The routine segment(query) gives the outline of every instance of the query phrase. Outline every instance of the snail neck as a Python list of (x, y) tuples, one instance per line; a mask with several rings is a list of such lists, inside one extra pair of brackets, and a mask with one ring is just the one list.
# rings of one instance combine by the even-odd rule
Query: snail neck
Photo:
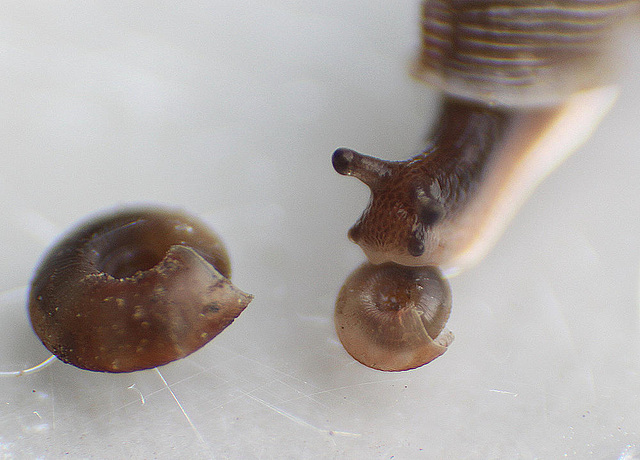
[(499, 107), (493, 107), (448, 95), (443, 98), (438, 119), (430, 136), (430, 148), (434, 149), (442, 160), (448, 160), (453, 164), (464, 162), (474, 165), (483, 160), (495, 146), (503, 138), (510, 119), (514, 117), (510, 111)]
[(433, 175), (450, 205), (456, 207), (464, 205), (464, 201), (473, 195), (490, 173), (501, 145), (513, 130), (513, 124), (521, 117), (514, 111), (498, 107), (493, 107), (450, 96), (445, 96), (441, 105), (440, 113), (425, 149), (412, 160), (422, 165), (428, 173)]
[(458, 234), (451, 237), (455, 242), (452, 254), (442, 265), (447, 274), (455, 273), (474, 264), (484, 256), (497, 240), (517, 210), (536, 185), (586, 139), (611, 106), (617, 95), (617, 87), (602, 87), (574, 94), (563, 103), (552, 107), (507, 109), (503, 107), (478, 105), (464, 100), (447, 97), (442, 105), (442, 110), (426, 156), (421, 155), (425, 162), (429, 160), (429, 148), (433, 153), (433, 159), (442, 171), (440, 182), (452, 184), (452, 191), (448, 205), (454, 220), (448, 231)]

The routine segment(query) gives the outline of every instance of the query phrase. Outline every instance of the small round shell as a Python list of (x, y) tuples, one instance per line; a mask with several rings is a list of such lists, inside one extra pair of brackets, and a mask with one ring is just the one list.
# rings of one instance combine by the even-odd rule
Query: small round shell
[(352, 273), (345, 282), (338, 296), (334, 318), (338, 337), (349, 354), (364, 365), (375, 369), (387, 371), (402, 371), (422, 366), (444, 353), (453, 339), (453, 334), (445, 328), (451, 309), (451, 291), (448, 283), (434, 267), (406, 267), (393, 264), (374, 265), (365, 263)]

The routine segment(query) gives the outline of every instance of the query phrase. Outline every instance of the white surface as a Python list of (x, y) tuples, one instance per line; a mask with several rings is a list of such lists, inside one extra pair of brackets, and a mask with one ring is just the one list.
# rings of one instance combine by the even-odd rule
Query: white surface
[(7, 458), (454, 458), (640, 458), (640, 326), (638, 297), (640, 242), (640, 115), (640, 52), (632, 46), (621, 99), (587, 145), (544, 182), (482, 265), (452, 280), (454, 307), (449, 325), (457, 338), (446, 354), (424, 368), (404, 373), (384, 373), (367, 369), (351, 359), (337, 341), (332, 322), (333, 302), (343, 279), (364, 257), (345, 235), (369, 199), (364, 185), (332, 172), (329, 155), (340, 145), (388, 158), (403, 158), (418, 150), (435, 107), (433, 92), (407, 78), (406, 67), (417, 42), (417, 2), (315, 1), (217, 2), (16, 2), (4, 4), (0, 26), (1, 167), (0, 172), (0, 370), (30, 367), (48, 356), (27, 322), (24, 300), (29, 279), (40, 254), (54, 237), (87, 214), (125, 202), (146, 201), (179, 205), (203, 217), (224, 236), (233, 259), (234, 282), (257, 298), (237, 321), (209, 345), (188, 358), (154, 370), (122, 375), (91, 373), (58, 362), (34, 375), (0, 379), (0, 456)]

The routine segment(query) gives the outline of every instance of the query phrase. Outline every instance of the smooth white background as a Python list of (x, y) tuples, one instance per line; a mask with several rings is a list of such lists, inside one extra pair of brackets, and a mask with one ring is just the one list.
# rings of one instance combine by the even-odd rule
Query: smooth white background
[(637, 36), (626, 43), (621, 99), (587, 144), (541, 184), (492, 253), (479, 266), (451, 280), (455, 306), (448, 326), (457, 336), (447, 354), (421, 369), (402, 373), (382, 373), (353, 362), (337, 341), (332, 321), (334, 299), (343, 280), (365, 257), (345, 236), (369, 198), (366, 188), (354, 179), (339, 176), (331, 169), (330, 154), (341, 145), (389, 159), (403, 159), (419, 150), (437, 106), (436, 92), (408, 78), (406, 69), (418, 42), (418, 1), (254, 1), (218, 0), (209, 2), (2, 2), (0, 33), (0, 369), (8, 371), (32, 366), (47, 357), (25, 315), (25, 298), (31, 273), (43, 251), (60, 233), (91, 213), (125, 203), (148, 202), (179, 206), (197, 214), (222, 234), (231, 253), (236, 284), (257, 298), (232, 326), (197, 354), (158, 369), (122, 375), (91, 373), (57, 362), (36, 375), (0, 379), (0, 456), (6, 458), (454, 458), (640, 458), (640, 326), (638, 296), (640, 248), (640, 82), (640, 55)]

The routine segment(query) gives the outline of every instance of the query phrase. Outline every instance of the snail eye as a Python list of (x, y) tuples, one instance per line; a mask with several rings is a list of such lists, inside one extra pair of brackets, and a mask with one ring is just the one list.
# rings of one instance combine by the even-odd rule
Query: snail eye
[(426, 226), (432, 226), (440, 219), (443, 214), (443, 211), (439, 202), (436, 197), (439, 197), (440, 193), (440, 187), (437, 181), (434, 181), (431, 185), (428, 192), (420, 185), (415, 188), (416, 213), (419, 222)]
[(418, 217), (419, 221), (423, 224), (427, 226), (432, 226), (438, 222), (442, 216), (442, 212), (429, 206), (419, 209)]
[(407, 246), (407, 250), (409, 254), (415, 257), (419, 257), (423, 254), (425, 250), (424, 239), (424, 231), (421, 227), (412, 231)]
[(344, 148), (340, 148), (335, 151), (332, 157), (332, 164), (334, 168), (338, 173), (342, 175), (347, 175), (351, 173), (350, 169), (354, 161), (354, 157), (358, 154), (352, 150)]

